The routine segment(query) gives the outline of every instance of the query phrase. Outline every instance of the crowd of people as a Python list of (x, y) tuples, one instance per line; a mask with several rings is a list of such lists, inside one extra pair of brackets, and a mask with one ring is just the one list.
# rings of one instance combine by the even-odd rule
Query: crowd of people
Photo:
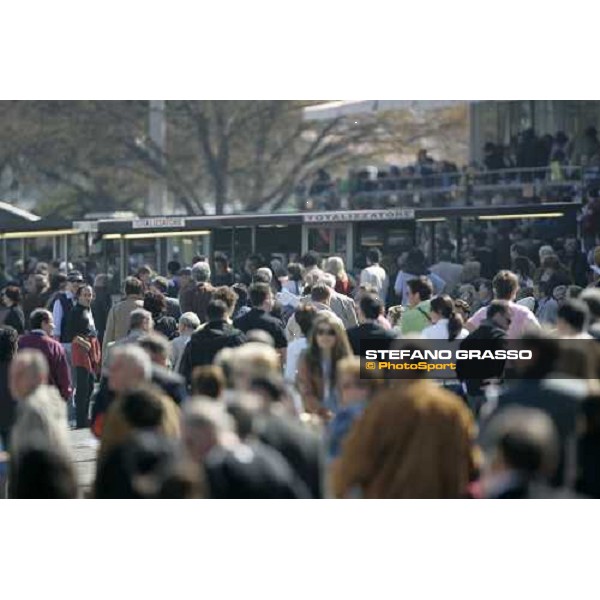
[[(529, 238), (508, 244), (506, 263), (468, 242), (459, 261), (450, 240), (440, 244), (439, 260), (430, 266), (419, 247), (400, 256), (395, 274), (384, 267), (380, 250), (371, 247), (360, 273), (348, 272), (341, 257), (322, 257), (310, 250), (298, 262), (285, 265), (249, 255), (240, 272), (234, 272), (226, 256), (196, 256), (189, 267), (171, 261), (165, 278), (146, 265), (124, 280), (122, 299), (113, 303), (106, 274), (97, 274), (92, 285), (69, 265), (38, 263), (23, 281), (4, 281), (0, 334), (0, 491), (11, 498), (74, 498), (82, 494), (74, 468), (68, 428), (89, 428), (99, 442), (95, 480), (85, 496), (100, 498), (504, 498), (600, 496), (600, 427), (600, 247), (585, 253), (574, 238), (537, 245)], [(504, 370), (483, 376), (460, 367), (454, 379), (437, 381), (424, 375), (402, 380), (378, 379), (361, 369), (361, 341), (374, 339), (412, 349), (429, 340), (448, 340), (470, 349), (483, 341), (500, 345), (524, 338), (535, 347), (534, 358), (509, 378)]]

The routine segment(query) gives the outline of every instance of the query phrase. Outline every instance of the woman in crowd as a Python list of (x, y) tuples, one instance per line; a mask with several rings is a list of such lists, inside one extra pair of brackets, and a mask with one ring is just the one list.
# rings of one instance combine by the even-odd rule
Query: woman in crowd
[(332, 459), (337, 457), (341, 450), (343, 442), (354, 423), (359, 419), (371, 398), (382, 386), (383, 380), (361, 378), (360, 357), (353, 356), (339, 360), (337, 371), (337, 388), (340, 401), (340, 408), (328, 425), (327, 432), (328, 457)]
[(25, 332), (25, 317), (21, 306), (22, 296), (21, 289), (15, 285), (9, 285), (4, 290), (2, 294), (2, 299), (4, 304), (8, 309), (5, 315), (4, 321), (4, 325), (12, 327), (21, 335)]
[(327, 259), (325, 266), (325, 271), (335, 277), (335, 284), (334, 288), (336, 292), (346, 295), (351, 295), (352, 287), (349, 277), (345, 269), (344, 262), (341, 257), (334, 256)]
[(77, 429), (88, 427), (88, 410), (89, 400), (93, 389), (95, 377), (99, 374), (99, 370), (101, 363), (101, 353), (94, 321), (91, 309), (91, 304), (93, 297), (93, 291), (90, 285), (83, 285), (77, 289), (75, 298), (76, 304), (67, 315), (66, 326), (66, 342), (72, 344), (72, 358), (75, 371), (75, 383), (76, 387), (75, 400), (76, 422)]
[(178, 332), (178, 328), (176, 320), (166, 314), (167, 310), (167, 305), (165, 296), (157, 291), (152, 292), (146, 292), (144, 296), (144, 303), (143, 308), (151, 313), (154, 323), (154, 330), (162, 334), (169, 340), (175, 338)]
[(331, 417), (336, 411), (338, 407), (338, 396), (336, 388), (338, 363), (342, 359), (352, 355), (352, 350), (345, 331), (339, 320), (335, 319), (324, 311), (315, 318), (312, 329), (308, 339), (308, 346), (299, 359), (298, 372), (296, 383), (302, 397), (305, 410), (310, 413), (315, 413), (326, 418)]
[(431, 307), (429, 316), (432, 324), (424, 329), (422, 333), (423, 338), (430, 339), (450, 340), (463, 339), (468, 335), (468, 331), (464, 328), (462, 318), (460, 317), (450, 296), (444, 295), (434, 297), (431, 301)]
[(330, 483), (335, 497), (393, 498), (458, 498), (466, 496), (469, 483), (475, 472), (475, 463), (473, 451), (474, 421), (469, 409), (457, 396), (426, 379), (421, 380), (413, 379), (381, 392), (369, 404), (346, 438), (339, 458), (331, 464)]

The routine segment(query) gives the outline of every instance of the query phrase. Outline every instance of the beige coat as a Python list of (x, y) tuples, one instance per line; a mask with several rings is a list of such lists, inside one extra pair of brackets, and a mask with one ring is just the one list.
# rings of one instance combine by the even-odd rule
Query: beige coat
[(109, 344), (126, 336), (129, 329), (130, 316), (133, 311), (139, 308), (143, 308), (143, 303), (142, 299), (136, 297), (130, 296), (112, 306), (108, 314), (107, 322), (103, 342), (103, 356), (107, 352)]

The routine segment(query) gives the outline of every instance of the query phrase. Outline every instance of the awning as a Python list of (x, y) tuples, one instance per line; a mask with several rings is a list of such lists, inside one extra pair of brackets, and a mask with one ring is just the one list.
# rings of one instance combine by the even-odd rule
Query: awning
[(356, 101), (335, 101), (309, 106), (303, 109), (303, 118), (306, 120), (329, 120), (346, 116), (356, 116), (363, 114), (394, 110), (431, 110), (450, 107), (468, 102), (464, 100), (358, 100)]

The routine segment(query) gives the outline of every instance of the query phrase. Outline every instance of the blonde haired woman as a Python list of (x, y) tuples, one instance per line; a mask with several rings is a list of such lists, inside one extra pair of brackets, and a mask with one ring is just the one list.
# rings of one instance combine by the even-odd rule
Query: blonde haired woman
[(325, 266), (325, 271), (335, 277), (336, 281), (334, 288), (336, 292), (346, 295), (350, 295), (353, 286), (345, 269), (344, 260), (340, 257), (334, 256), (327, 259)]
[(345, 330), (340, 322), (325, 311), (316, 316), (308, 341), (308, 346), (299, 359), (296, 383), (301, 396), (305, 410), (310, 413), (314, 413), (329, 419), (336, 411), (338, 407), (338, 396), (336, 388), (338, 363), (342, 359), (352, 355), (352, 350)]

